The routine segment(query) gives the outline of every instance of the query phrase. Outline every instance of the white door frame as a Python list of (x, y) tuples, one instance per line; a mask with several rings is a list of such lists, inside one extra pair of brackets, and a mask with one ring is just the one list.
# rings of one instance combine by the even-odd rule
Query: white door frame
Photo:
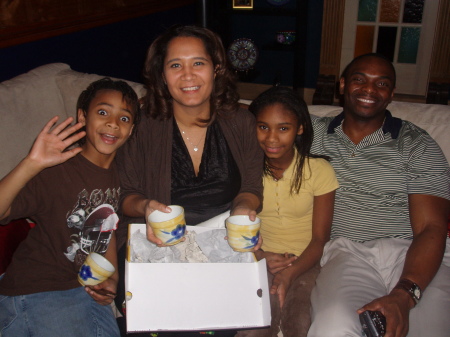
[[(397, 74), (397, 86), (396, 93), (413, 95), (426, 96), (428, 83), (431, 58), (435, 33), (436, 22), (438, 13), (439, 0), (425, 0), (424, 10), (416, 64), (402, 64), (395, 62), (397, 57), (401, 27), (415, 27), (415, 24), (395, 24), (400, 28), (397, 32), (397, 40), (394, 59), (394, 64)], [(340, 68), (342, 72), (347, 64), (354, 58), (354, 50), (356, 34), (359, 0), (346, 0), (345, 5), (343, 33), (341, 56)], [(374, 45), (372, 50), (376, 51), (377, 31), (375, 28)], [(366, 24), (378, 27), (378, 22)], [(389, 26), (389, 24), (383, 23), (383, 26)], [(402, 9), (399, 17), (403, 16)]]

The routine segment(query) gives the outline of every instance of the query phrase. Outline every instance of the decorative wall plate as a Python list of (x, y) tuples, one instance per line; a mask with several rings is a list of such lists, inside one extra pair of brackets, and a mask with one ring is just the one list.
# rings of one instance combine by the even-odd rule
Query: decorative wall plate
[(285, 4), (291, 1), (289, 0), (267, 0), (267, 2), (273, 5), (280, 6)]
[(247, 38), (239, 38), (232, 42), (227, 52), (230, 61), (233, 68), (240, 71), (245, 71), (253, 68), (258, 58), (259, 53), (257, 48), (252, 40)]

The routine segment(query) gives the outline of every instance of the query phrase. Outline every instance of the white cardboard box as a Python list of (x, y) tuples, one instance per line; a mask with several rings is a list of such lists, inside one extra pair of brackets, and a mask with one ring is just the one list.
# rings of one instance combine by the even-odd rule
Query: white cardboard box
[[(235, 329), (259, 327), (266, 327), (270, 325), (271, 317), (266, 263), (265, 259), (252, 263), (131, 263), (128, 256), (125, 267), (125, 281), (127, 294), (126, 307), (127, 332), (154, 331), (176, 331), (195, 330), (204, 331), (226, 329)], [(145, 224), (130, 224), (129, 229), (129, 237), (138, 230), (145, 233)], [(188, 230), (194, 230), (198, 232), (216, 229), (188, 226)]]

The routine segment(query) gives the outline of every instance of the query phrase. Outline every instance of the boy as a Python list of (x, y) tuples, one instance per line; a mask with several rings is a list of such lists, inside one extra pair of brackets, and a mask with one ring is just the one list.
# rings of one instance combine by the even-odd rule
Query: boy
[[(4, 337), (32, 335), (43, 336), (120, 336), (110, 304), (115, 296), (118, 278), (117, 272), (99, 285), (82, 288), (77, 280), (77, 274), (87, 255), (94, 251), (103, 255), (117, 268), (115, 232), (118, 220), (116, 213), (120, 191), (119, 180), (114, 160), (117, 149), (128, 139), (139, 116), (139, 105), (137, 95), (126, 82), (105, 78), (94, 82), (80, 95), (77, 105), (78, 123), (70, 127), (73, 117), (55, 126), (58, 117), (52, 118), (41, 131), (28, 155), (6, 176), (0, 182), (0, 223), (5, 224), (14, 219), (26, 217), (35, 220), (36, 226), (18, 248), (5, 274), (0, 277), (0, 335)], [(69, 146), (82, 139), (81, 146), (66, 150)], [(86, 130), (78, 132), (82, 127)]]

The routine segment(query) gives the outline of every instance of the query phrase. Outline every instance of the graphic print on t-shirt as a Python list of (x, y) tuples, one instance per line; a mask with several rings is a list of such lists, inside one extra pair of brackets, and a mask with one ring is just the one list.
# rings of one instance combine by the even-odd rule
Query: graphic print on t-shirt
[(66, 257), (77, 265), (82, 265), (86, 257), (91, 252), (95, 252), (100, 254), (104, 254), (108, 247), (113, 230), (116, 230), (119, 219), (115, 211), (117, 207), (120, 191), (113, 190), (109, 189), (105, 192), (97, 189), (90, 194), (85, 190), (79, 193), (77, 203), (67, 217), (67, 227), (76, 229), (77, 233), (71, 235), (72, 246), (67, 247), (67, 252), (64, 253)]

